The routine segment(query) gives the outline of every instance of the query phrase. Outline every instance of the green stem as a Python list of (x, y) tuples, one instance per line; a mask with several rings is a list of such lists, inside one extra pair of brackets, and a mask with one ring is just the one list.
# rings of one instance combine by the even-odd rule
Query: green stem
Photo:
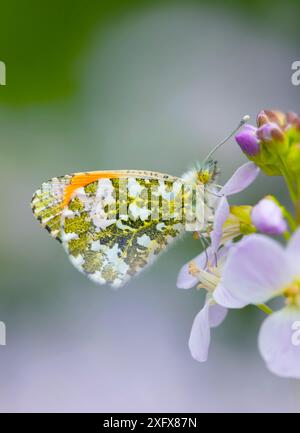
[(274, 312), (273, 311), (271, 308), (264, 304), (260, 304), (256, 305), (257, 307), (258, 308), (268, 315), (270, 315)]
[(285, 217), (289, 224), (291, 231), (294, 232), (296, 230), (297, 226), (296, 222), (294, 218), (290, 212), (283, 206), (281, 204), (282, 213), (283, 211), (283, 216)]
[(296, 192), (295, 192), (293, 183), (290, 179), (288, 174), (284, 168), (283, 167), (281, 171), (286, 183), (287, 184), (290, 195), (293, 202), (294, 203), (296, 202), (297, 198)]
[(280, 167), (282, 175), (283, 176), (288, 187), (289, 192), (292, 200), (294, 204), (296, 203), (297, 199), (297, 187), (296, 189), (293, 181), (290, 177), (289, 169), (286, 166), (284, 159), (280, 156), (282, 155), (277, 154), (278, 158), (281, 163), (281, 167)]
[(296, 185), (295, 183), (290, 177), (288, 167), (287, 168), (284, 161), (279, 155), (279, 159), (281, 162), (281, 172), (285, 180), (289, 190), (289, 192), (295, 208), (296, 220), (296, 226), (300, 226), (300, 201), (299, 197), (300, 193), (300, 183), (298, 179), (296, 179)]
[(300, 200), (299, 200), (297, 201), (296, 201), (295, 205), (296, 221), (296, 225), (300, 225)]

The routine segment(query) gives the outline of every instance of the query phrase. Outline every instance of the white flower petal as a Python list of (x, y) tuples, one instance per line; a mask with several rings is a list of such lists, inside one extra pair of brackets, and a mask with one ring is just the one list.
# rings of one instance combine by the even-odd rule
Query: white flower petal
[(240, 296), (235, 296), (235, 293), (231, 292), (231, 291), (226, 289), (222, 284), (219, 284), (215, 290), (213, 294), (213, 295), (215, 302), (222, 306), (229, 308), (235, 309), (239, 309), (244, 307), (249, 304), (248, 303), (248, 302), (241, 299)]
[(192, 357), (196, 360), (200, 362), (205, 362), (208, 357), (208, 353), (210, 342), (210, 338), (209, 311), (210, 308), (209, 303), (205, 303), (203, 308), (196, 316), (193, 323), (189, 340), (189, 347)]
[(210, 305), (209, 312), (209, 321), (210, 327), (214, 327), (213, 328), (218, 326), (224, 321), (226, 317), (228, 312), (227, 308), (224, 307), (215, 303), (211, 303)]
[(226, 198), (227, 197), (221, 197), (220, 201), (216, 210), (214, 223), (212, 232), (211, 233), (211, 246), (214, 253), (216, 253), (218, 250), (222, 236), (222, 228), (230, 213), (229, 204)]
[(177, 288), (182, 289), (189, 289), (193, 287), (197, 284), (198, 280), (198, 278), (194, 276), (192, 276), (189, 272), (189, 264), (185, 264), (181, 269), (178, 275), (176, 284)]
[(300, 309), (289, 307), (287, 307), (279, 311), (270, 315), (264, 322), (261, 328), (259, 336), (259, 348), (262, 356), (270, 371), (282, 377), (300, 378)]
[(291, 270), (284, 249), (275, 241), (263, 235), (252, 234), (243, 239), (230, 249), (227, 260), (224, 266), (221, 280), (219, 285), (214, 293), (214, 297), (218, 304), (231, 308), (239, 308), (249, 304), (258, 304), (263, 303), (270, 299), (283, 289), (291, 281)]
[[(201, 254), (197, 256), (188, 263), (183, 266), (179, 272), (177, 279), (177, 283), (176, 284), (177, 288), (184, 289), (189, 289), (195, 286), (199, 281), (198, 277), (191, 275), (189, 271), (189, 266), (191, 262), (194, 262), (197, 266), (198, 268), (203, 269), (205, 266), (207, 258), (207, 256), (204, 251)], [(209, 254), (209, 248), (206, 253)]]
[(287, 249), (291, 254), (296, 254), (300, 256), (300, 227), (293, 235), (290, 240), (288, 244)]
[(235, 194), (245, 189), (255, 180), (261, 170), (252, 162), (247, 162), (247, 163), (238, 168), (232, 176), (226, 183), (220, 191), (220, 194), (227, 196), (230, 195)]
[(291, 268), (292, 266), (293, 272), (294, 274), (300, 276), (300, 227), (293, 235), (288, 244), (287, 249), (287, 253), (289, 256), (289, 260)]
[(211, 335), (210, 328), (217, 327), (223, 322), (226, 317), (227, 313), (227, 309), (215, 303), (210, 294), (208, 294), (206, 298), (205, 304), (201, 311), (197, 314), (194, 320), (189, 340), (189, 348), (193, 358), (200, 362), (204, 362), (207, 360), (210, 343)]

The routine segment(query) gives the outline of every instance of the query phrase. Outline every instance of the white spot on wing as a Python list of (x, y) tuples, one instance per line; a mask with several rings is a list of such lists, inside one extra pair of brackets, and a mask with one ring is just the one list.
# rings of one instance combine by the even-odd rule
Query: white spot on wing
[(74, 255), (69, 255), (70, 260), (73, 265), (78, 269), (82, 271), (82, 266), (84, 263), (84, 259), (82, 255), (78, 255), (77, 257), (72, 256)]
[(136, 180), (135, 178), (131, 177), (128, 180), (128, 189), (129, 195), (133, 197), (137, 197), (141, 192), (143, 188), (141, 186)]
[(65, 233), (63, 230), (61, 237), (61, 238), (63, 242), (67, 242), (74, 239), (78, 239), (78, 235), (75, 233)]
[(137, 239), (137, 243), (142, 246), (147, 247), (148, 247), (151, 242), (151, 240), (149, 236), (145, 234), (144, 235), (138, 238)]
[(147, 219), (151, 213), (152, 212), (148, 209), (144, 207), (141, 208), (136, 205), (135, 203), (131, 203), (129, 206), (129, 212), (130, 212), (133, 219), (135, 220), (139, 218), (143, 221)]
[(98, 240), (96, 241), (92, 241), (91, 244), (91, 251), (98, 252), (100, 250), (101, 246), (100, 241)]

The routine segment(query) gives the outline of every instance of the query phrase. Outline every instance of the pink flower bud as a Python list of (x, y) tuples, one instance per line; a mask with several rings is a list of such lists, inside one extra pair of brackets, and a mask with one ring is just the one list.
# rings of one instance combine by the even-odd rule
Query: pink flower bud
[(251, 125), (246, 125), (235, 137), (236, 140), (243, 152), (250, 156), (255, 156), (260, 150), (259, 139), (258, 139), (256, 134), (257, 132), (257, 128)]
[(258, 202), (258, 204), (254, 206), (252, 210), (251, 215), (252, 222), (257, 229), (259, 231), (266, 234), (275, 235), (284, 233), (287, 229), (287, 224), (283, 216), (281, 208), (270, 198), (264, 198)]
[(285, 141), (284, 140), (284, 135), (280, 127), (275, 123), (273, 122), (262, 125), (258, 130), (257, 133), (258, 138), (263, 141), (266, 142), (270, 142), (274, 140), (281, 142)]

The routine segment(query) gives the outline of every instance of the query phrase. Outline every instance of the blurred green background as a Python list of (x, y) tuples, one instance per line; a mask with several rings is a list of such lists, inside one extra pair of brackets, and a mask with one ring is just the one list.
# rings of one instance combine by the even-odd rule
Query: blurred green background
[[(117, 292), (93, 284), (72, 267), (62, 249), (33, 219), (30, 208), (31, 195), (43, 181), (54, 176), (78, 171), (121, 168), (149, 169), (179, 175), (195, 161), (203, 158), (217, 141), (226, 136), (244, 114), (249, 113), (254, 121), (256, 113), (264, 108), (300, 111), (300, 89), (291, 85), (291, 63), (299, 58), (299, 1), (286, 2), (196, 1), (61, 1), (0, 1), (0, 59), (7, 64), (7, 86), (0, 86), (1, 204), (0, 222), (1, 242), (0, 318), (7, 325), (7, 346), (0, 346), (0, 411), (290, 411), (300, 408), (297, 384), (271, 375), (266, 369), (257, 351), (257, 333), (264, 314), (251, 309), (231, 312), (223, 326), (214, 331), (209, 363), (201, 365), (191, 359), (187, 345), (192, 320), (201, 307), (204, 298), (195, 291), (179, 291), (175, 286), (178, 269), (201, 250), (189, 234), (158, 260), (154, 266)], [(233, 199), (237, 203), (254, 203), (265, 194), (274, 193), (286, 204), (287, 196), (280, 179), (261, 177), (248, 191)], [(224, 182), (245, 158), (232, 140), (217, 153)]]

